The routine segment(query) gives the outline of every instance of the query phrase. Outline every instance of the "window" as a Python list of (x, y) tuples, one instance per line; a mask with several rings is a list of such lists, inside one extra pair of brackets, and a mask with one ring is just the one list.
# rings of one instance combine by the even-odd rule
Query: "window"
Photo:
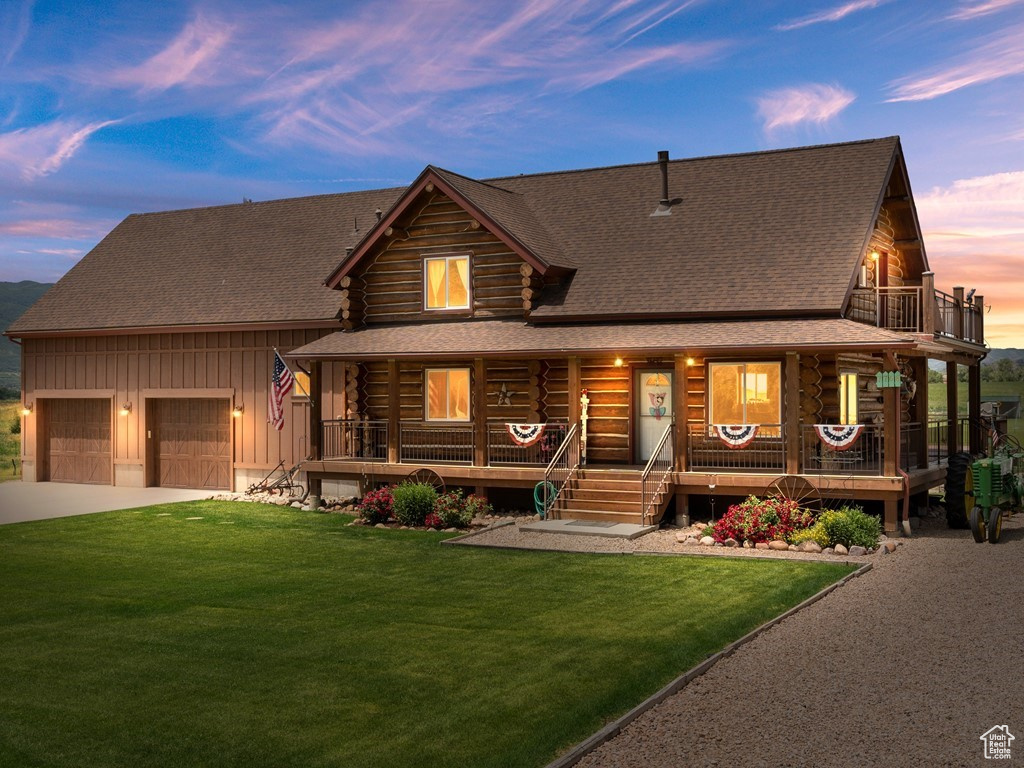
[(470, 421), (470, 415), (470, 371), (467, 367), (459, 369), (429, 369), (425, 370), (426, 386), (425, 417), (427, 421)]
[(858, 382), (856, 373), (841, 373), (840, 378), (840, 424), (849, 425), (858, 423)]
[(781, 424), (781, 363), (710, 363), (709, 374), (711, 395), (709, 399), (710, 407), (709, 424)]
[(297, 370), (293, 372), (295, 381), (292, 393), (293, 397), (300, 397), (305, 398), (309, 396), (310, 385), (309, 374), (303, 371)]
[(429, 310), (452, 309), (470, 309), (469, 274), (469, 255), (434, 257), (424, 259), (424, 307)]

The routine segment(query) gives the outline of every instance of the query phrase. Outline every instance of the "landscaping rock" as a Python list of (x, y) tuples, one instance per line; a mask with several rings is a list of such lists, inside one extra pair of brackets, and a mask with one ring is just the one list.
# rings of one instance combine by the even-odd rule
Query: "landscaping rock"
[(768, 543), (768, 549), (776, 551), (785, 551), (789, 550), (790, 546), (785, 541), (779, 540), (774, 540)]
[(700, 544), (704, 546), (712, 546), (716, 543), (712, 536), (705, 536), (700, 539)]
[(766, 542), (759, 542), (754, 545), (756, 550), (769, 550), (769, 544)]
[(690, 534), (685, 532), (678, 532), (675, 537), (677, 542), (681, 543), (685, 543), (686, 541), (690, 539)]
[(723, 542), (724, 546), (732, 548), (739, 546), (739, 543), (734, 539), (730, 537)]
[(841, 544), (836, 544), (834, 548), (835, 555), (842, 555), (844, 556), (849, 554), (849, 551), (847, 547)]
[(897, 542), (889, 540), (882, 544), (882, 548), (886, 553), (890, 553), (894, 552), (897, 546)]
[(748, 549), (750, 549), (754, 547), (754, 543), (749, 540), (744, 540), (743, 544), (743, 548)]
[(849, 555), (854, 556), (863, 556), (867, 554), (866, 548), (859, 546), (854, 545), (849, 548)]
[(374, 527), (378, 529), (383, 529), (387, 527), (384, 523), (377, 523)]
[(458, 529), (454, 527), (449, 527), (444, 529), (444, 532), (457, 532)]
[(798, 547), (798, 551), (808, 553), (820, 554), (822, 552), (822, 548), (816, 541), (808, 540), (800, 543)]
[(825, 555), (831, 555), (836, 554), (833, 548), (831, 547), (827, 547), (822, 550), (822, 554)]
[(682, 540), (682, 544), (685, 546), (693, 546), (699, 543), (697, 539), (691, 536), (689, 536)]
[(799, 551), (798, 546), (794, 544), (790, 544), (788, 547), (789, 552), (790, 551)]

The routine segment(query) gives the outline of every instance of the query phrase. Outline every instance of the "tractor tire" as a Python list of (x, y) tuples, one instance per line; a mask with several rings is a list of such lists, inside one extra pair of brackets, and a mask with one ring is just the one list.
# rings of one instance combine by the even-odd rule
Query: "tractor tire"
[(999, 507), (991, 507), (987, 531), (988, 537), (988, 541), (993, 544), (998, 542), (1001, 535), (1001, 531), (1002, 513)]
[(969, 516), (969, 524), (975, 543), (983, 543), (986, 539), (987, 530), (986, 529), (986, 524), (982, 510), (980, 506), (974, 506), (971, 510)]
[(970, 526), (967, 518), (968, 510), (965, 504), (965, 494), (968, 470), (972, 461), (971, 454), (964, 452), (951, 455), (948, 460), (946, 477), (944, 489), (945, 495), (946, 519), (949, 527), (955, 529), (964, 529)]

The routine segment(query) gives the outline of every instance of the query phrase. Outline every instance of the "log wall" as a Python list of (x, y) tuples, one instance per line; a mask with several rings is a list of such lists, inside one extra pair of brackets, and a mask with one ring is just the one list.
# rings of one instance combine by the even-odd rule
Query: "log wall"
[(476, 317), (496, 317), (521, 316), (538, 296), (541, 284), (531, 267), (463, 209), (440, 192), (425, 193), (405, 225), (388, 228), (381, 250), (366, 261), (358, 273), (341, 279), (343, 328), (352, 329), (364, 324), (444, 318), (458, 312), (424, 311), (423, 260), (426, 256), (469, 253), (471, 257), (471, 292), (472, 314)]

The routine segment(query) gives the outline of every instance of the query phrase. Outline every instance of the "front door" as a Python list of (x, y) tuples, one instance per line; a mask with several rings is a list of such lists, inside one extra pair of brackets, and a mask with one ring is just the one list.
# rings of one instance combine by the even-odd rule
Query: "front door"
[(671, 423), (673, 415), (672, 370), (645, 368), (635, 370), (634, 389), (634, 409), (636, 421), (636, 461), (643, 464), (649, 460), (667, 426)]

